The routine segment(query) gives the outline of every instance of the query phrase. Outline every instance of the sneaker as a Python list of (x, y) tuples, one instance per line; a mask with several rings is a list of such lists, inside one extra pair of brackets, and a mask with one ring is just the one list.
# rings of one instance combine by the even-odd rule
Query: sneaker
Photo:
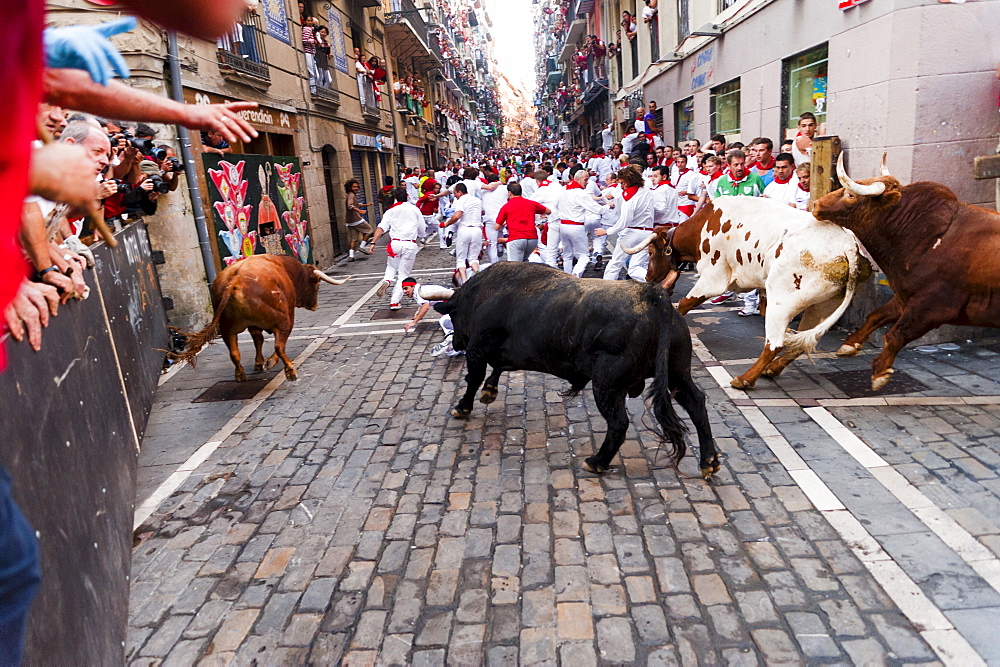
[(430, 351), (430, 354), (435, 357), (439, 355), (445, 350), (446, 346), (445, 342), (441, 342), (433, 346)]
[(401, 304), (397, 303), (392, 303), (394, 304), (390, 304), (390, 310), (400, 310), (401, 308)]
[(721, 304), (735, 298), (736, 296), (734, 292), (727, 291), (721, 295), (713, 298), (710, 301), (711, 304)]
[(756, 306), (745, 306), (738, 311), (738, 315), (742, 317), (759, 316), (760, 314), (759, 310)]
[(387, 290), (390, 285), (390, 281), (384, 280), (377, 290), (376, 295), (377, 297), (381, 297), (385, 294)]
[(349, 256), (348, 260), (346, 261), (351, 262), (357, 261), (356, 260), (356, 258), (352, 256)]
[(603, 266), (603, 255), (598, 255), (595, 257), (594, 266), (595, 270), (600, 270)]

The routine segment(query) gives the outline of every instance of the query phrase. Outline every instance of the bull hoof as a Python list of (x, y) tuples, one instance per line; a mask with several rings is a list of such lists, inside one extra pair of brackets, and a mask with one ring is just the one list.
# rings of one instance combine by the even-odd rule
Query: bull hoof
[(450, 415), (455, 418), (463, 418), (468, 417), (471, 413), (471, 408), (467, 408), (455, 407), (450, 411)]
[(871, 385), (872, 391), (878, 391), (885, 387), (888, 383), (894, 370), (890, 368), (882, 374), (878, 376), (873, 376)]
[(484, 404), (490, 404), (494, 402), (498, 395), (498, 387), (492, 387), (484, 386), (480, 396), (479, 401)]
[(263, 363), (259, 364), (255, 364), (254, 369), (254, 373), (260, 373), (264, 371), (265, 370), (264, 365)]
[(745, 390), (753, 389), (755, 382), (749, 382), (743, 379), (741, 375), (736, 377), (731, 380), (731, 386), (738, 389)]
[(770, 368), (766, 368), (761, 374), (761, 377), (769, 378), (773, 379), (779, 375), (779, 373)]
[(243, 368), (238, 368), (235, 373), (235, 381), (240, 382), (246, 382), (247, 378), (246, 374)]
[(582, 466), (585, 470), (591, 473), (599, 475), (603, 474), (607, 472), (608, 468), (597, 463), (592, 459), (588, 458), (583, 461)]
[(269, 370), (277, 364), (278, 359), (273, 357), (267, 359), (262, 366), (262, 370)]
[(286, 379), (290, 381), (294, 381), (297, 380), (297, 374), (294, 368), (288, 367), (284, 371)]
[(851, 357), (856, 356), (861, 348), (861, 344), (851, 345), (845, 344), (840, 347), (836, 353), (837, 357)]
[(704, 480), (708, 481), (714, 473), (718, 473), (721, 469), (721, 463), (718, 455), (716, 455), (700, 469), (701, 474)]

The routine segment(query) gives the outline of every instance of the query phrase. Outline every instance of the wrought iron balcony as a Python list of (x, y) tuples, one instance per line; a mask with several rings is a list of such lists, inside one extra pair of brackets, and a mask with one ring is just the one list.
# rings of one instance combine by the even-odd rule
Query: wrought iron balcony
[(261, 27), (260, 18), (255, 12), (247, 12), (241, 22), (231, 31), (217, 40), (217, 59), (222, 73), (241, 73), (265, 81), (270, 81), (265, 49), (264, 32)]

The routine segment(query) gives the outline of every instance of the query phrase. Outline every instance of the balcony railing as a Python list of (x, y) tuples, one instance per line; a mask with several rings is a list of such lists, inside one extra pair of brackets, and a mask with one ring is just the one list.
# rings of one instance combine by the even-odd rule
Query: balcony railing
[(377, 100), (377, 95), (372, 82), (366, 75), (358, 75), (357, 79), (360, 103), (362, 114), (367, 117), (378, 120), (381, 116), (381, 110)]
[(264, 32), (261, 26), (260, 17), (254, 12), (248, 11), (241, 22), (236, 24), (231, 31), (217, 40), (217, 59), (222, 72), (238, 72), (266, 81), (270, 80), (265, 49)]

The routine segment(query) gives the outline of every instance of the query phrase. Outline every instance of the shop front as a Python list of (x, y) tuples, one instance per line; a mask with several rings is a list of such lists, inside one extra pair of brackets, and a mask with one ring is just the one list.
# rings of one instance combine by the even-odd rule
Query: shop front
[(361, 184), (361, 191), (358, 196), (362, 204), (372, 204), (370, 221), (374, 224), (381, 218), (382, 210), (377, 195), (387, 177), (394, 177), (393, 152), (395, 144), (393, 137), (381, 134), (373, 134), (357, 131), (350, 131), (350, 144), (351, 178), (355, 179)]
[[(213, 140), (204, 134), (192, 143), (193, 152), (200, 155), (199, 185), (212, 242), (213, 254), (219, 269), (253, 254), (291, 255), (306, 263), (313, 263), (312, 232), (295, 135), (299, 121), (294, 112), (262, 106), (240, 113), (260, 134), (250, 142), (237, 141), (230, 145), (231, 151), (223, 154), (208, 150)], [(215, 94), (185, 89), (185, 99), (192, 104), (214, 104), (232, 101)]]

